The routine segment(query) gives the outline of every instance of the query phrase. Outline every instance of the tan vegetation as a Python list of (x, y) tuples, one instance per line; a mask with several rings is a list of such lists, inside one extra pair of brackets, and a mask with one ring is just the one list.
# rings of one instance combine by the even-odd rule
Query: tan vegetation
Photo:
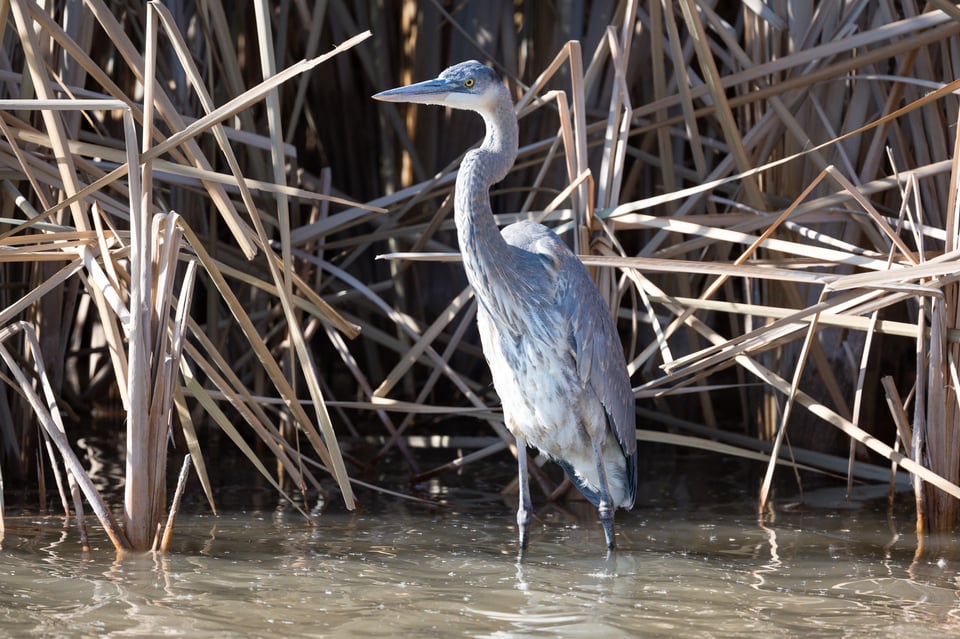
[[(154, 3), (65, 0), (48, 4), (11, 0), (0, 3), (3, 32), (0, 247), (0, 419), (4, 477), (36, 485), (34, 458), (42, 440), (51, 466), (68, 469), (61, 492), (79, 512), (82, 492), (118, 546), (150, 547), (167, 510), (167, 440), (189, 454), (213, 506), (203, 446), (213, 426), (243, 450), (261, 473), (303, 507), (308, 488), (324, 491), (313, 458), (332, 476), (348, 507), (353, 507), (350, 473), (374, 460), (343, 458), (337, 439), (382, 440), (376, 460), (397, 449), (413, 475), (421, 478), (510, 447), (474, 336), (472, 298), (457, 264), (450, 198), (458, 157), (479, 139), (479, 122), (467, 114), (379, 105), (368, 99), (376, 90), (434, 76), (448, 64), (475, 57), (495, 64), (517, 96), (522, 145), (516, 168), (492, 195), (502, 223), (529, 216), (556, 227), (593, 268), (619, 319), (646, 439), (695, 446), (770, 460), (760, 502), (765, 511), (774, 464), (794, 456), (807, 467), (838, 471), (820, 458), (802, 459), (798, 449), (849, 450), (848, 477), (875, 479), (866, 463), (885, 458), (915, 478), (919, 526), (934, 531), (954, 530), (958, 516), (958, 225), (957, 109), (960, 9), (945, 1), (713, 3), (702, 0), (565, 2), (254, 2), (230, 14), (217, 2), (180, 2), (178, 14)], [(108, 398), (121, 409), (126, 445), (125, 508), (118, 524), (72, 448), (93, 410)], [(422, 469), (404, 434), (445, 413), (485, 420), (503, 439), (438, 469)], [(545, 492), (555, 489), (544, 472), (537, 475)]]

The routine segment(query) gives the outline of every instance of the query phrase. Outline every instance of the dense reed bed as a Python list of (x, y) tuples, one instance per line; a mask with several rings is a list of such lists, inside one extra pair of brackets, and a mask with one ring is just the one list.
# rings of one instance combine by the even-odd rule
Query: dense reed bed
[[(474, 57), (496, 65), (517, 97), (522, 143), (517, 166), (492, 195), (501, 223), (529, 217), (554, 226), (592, 268), (618, 319), (636, 391), (643, 439), (768, 460), (758, 511), (767, 512), (774, 468), (779, 462), (868, 482), (886, 481), (897, 467), (913, 478), (920, 531), (955, 529), (960, 495), (958, 388), (957, 106), (960, 9), (947, 2), (889, 1), (721, 3), (702, 0), (565, 2), (253, 2), (230, 14), (217, 2), (147, 3), (64, 0), (46, 5), (14, 0), (2, 7), (0, 281), (0, 421), (6, 494), (56, 478), (66, 511), (89, 504), (120, 547), (157, 545), (168, 502), (168, 455), (189, 456), (213, 507), (204, 447), (225, 436), (299, 508), (335, 488), (352, 509), (351, 479), (383, 463), (400, 464), (418, 481), (510, 448), (473, 329), (474, 301), (457, 262), (450, 198), (458, 159), (480, 136), (480, 121), (468, 114), (374, 104), (370, 93), (435, 75), (449, 64)], [(94, 413), (113, 407), (121, 417), (126, 466), (122, 522), (92, 482), (76, 451)], [(409, 436), (487, 435), (497, 436), (438, 468), (425, 468)], [(550, 474), (537, 468), (537, 483), (554, 494)]]

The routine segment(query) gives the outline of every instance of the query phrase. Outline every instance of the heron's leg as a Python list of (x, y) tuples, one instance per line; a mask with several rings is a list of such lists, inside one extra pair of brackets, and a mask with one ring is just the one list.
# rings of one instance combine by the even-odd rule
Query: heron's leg
[(614, 531), (614, 511), (615, 507), (612, 502), (610, 495), (600, 442), (594, 437), (593, 445), (594, 454), (597, 467), (599, 483), (600, 498), (598, 506), (599, 517), (605, 533), (606, 543), (608, 550), (612, 550), (615, 546)]
[(519, 533), (519, 544), (521, 549), (526, 548), (528, 540), (528, 529), (532, 511), (528, 477), (527, 462), (527, 449), (525, 440), (520, 437), (516, 437), (519, 478), (519, 487), (520, 491), (517, 518)]

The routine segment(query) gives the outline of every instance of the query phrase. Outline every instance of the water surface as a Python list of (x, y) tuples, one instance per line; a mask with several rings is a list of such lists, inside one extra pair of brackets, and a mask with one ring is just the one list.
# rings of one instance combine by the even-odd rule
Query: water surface
[(290, 509), (181, 516), (172, 552), (166, 555), (130, 554), (118, 559), (104, 536), (93, 529), (92, 552), (81, 553), (77, 533), (56, 518), (11, 517), (3, 540), (0, 591), (0, 634), (19, 637), (223, 636), (303, 636), (638, 637), (960, 637), (956, 562), (945, 557), (916, 558), (910, 518), (896, 520), (877, 502), (855, 509), (779, 510), (770, 524), (758, 526), (752, 501), (745, 499), (721, 504), (639, 508), (617, 516), (619, 550), (606, 558), (602, 531), (588, 508), (578, 517), (566, 511), (541, 508), (524, 561), (517, 561), (514, 518), (509, 506), (502, 503), (432, 511), (399, 503), (358, 514), (333, 512), (321, 515), (315, 527)]

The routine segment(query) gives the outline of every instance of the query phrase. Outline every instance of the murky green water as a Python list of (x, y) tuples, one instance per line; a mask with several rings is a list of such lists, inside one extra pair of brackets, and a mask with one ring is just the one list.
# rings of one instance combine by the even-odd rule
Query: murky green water
[(708, 506), (643, 507), (618, 515), (619, 551), (606, 559), (602, 533), (590, 511), (582, 521), (558, 510), (541, 510), (525, 560), (516, 561), (514, 516), (503, 503), (434, 515), (416, 507), (386, 506), (376, 513), (322, 515), (316, 528), (289, 510), (181, 517), (173, 552), (164, 556), (140, 554), (117, 559), (103, 535), (96, 535), (91, 553), (81, 554), (76, 530), (60, 528), (59, 519), (17, 518), (8, 521), (0, 555), (0, 634), (18, 637), (190, 636), (195, 637), (315, 636), (634, 637), (960, 637), (957, 563), (939, 557), (915, 561), (912, 521), (892, 521), (878, 508), (781, 512), (768, 527), (758, 527), (750, 500)]

